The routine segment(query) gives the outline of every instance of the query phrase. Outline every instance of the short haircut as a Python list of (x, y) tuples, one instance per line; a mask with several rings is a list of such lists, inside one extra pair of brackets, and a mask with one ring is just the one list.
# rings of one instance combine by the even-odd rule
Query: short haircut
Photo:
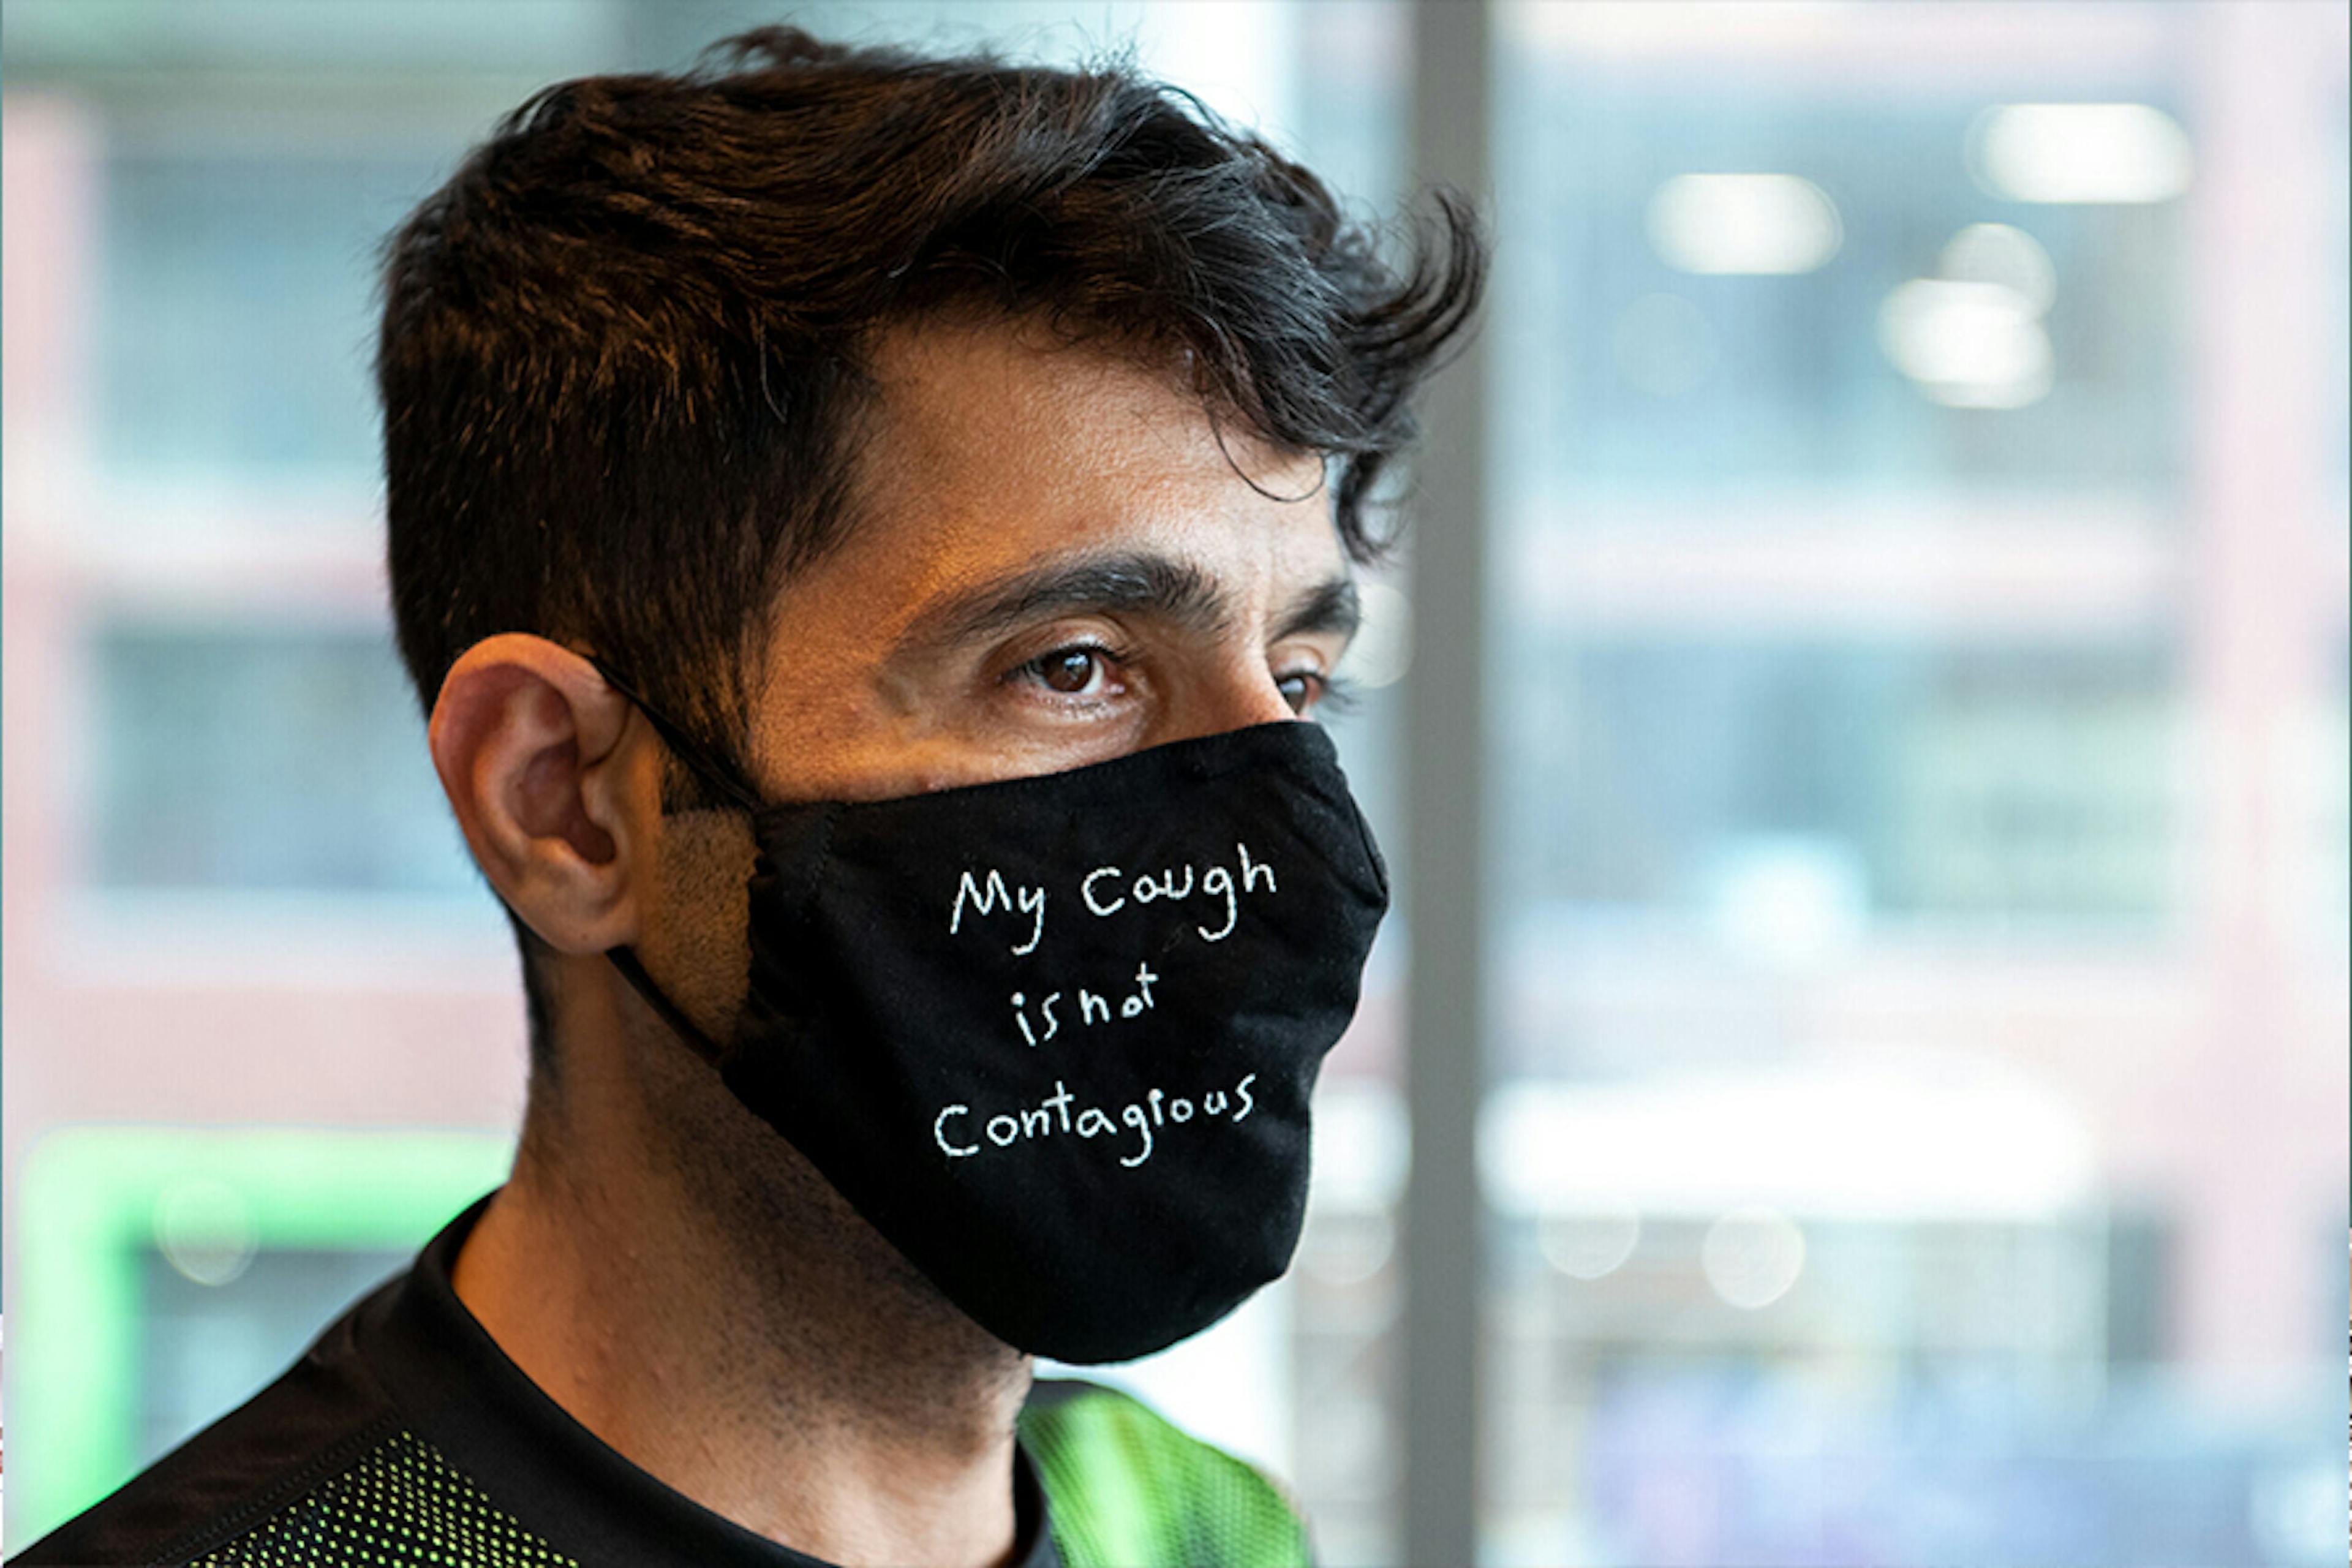
[(1189, 364), (1203, 400), (1276, 448), (1324, 456), (1339, 535), (1357, 560), (1374, 559), (1385, 541), (1370, 521), (1376, 479), (1413, 433), (1409, 395), (1475, 310), (1486, 254), (1468, 205), (1448, 194), (1409, 226), (1412, 254), (1392, 268), (1313, 174), (1121, 61), (1075, 71), (823, 43), (798, 29), (765, 28), (727, 40), (688, 73), (593, 77), (550, 87), (513, 111), (388, 241), (377, 374), (384, 419), (390, 592), (401, 653), (427, 710), (456, 658), (486, 636), (521, 630), (594, 651), (719, 759), (740, 759), (767, 610), (782, 585), (851, 527), (849, 428), (873, 393), (866, 361), (879, 331), (948, 310), (1035, 319), (1120, 351)]

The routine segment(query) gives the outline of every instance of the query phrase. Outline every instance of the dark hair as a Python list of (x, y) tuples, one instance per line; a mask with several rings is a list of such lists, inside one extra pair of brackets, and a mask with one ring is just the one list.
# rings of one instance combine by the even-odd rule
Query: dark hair
[(766, 607), (782, 584), (849, 526), (846, 427), (870, 392), (863, 362), (878, 331), (946, 309), (1042, 317), (1069, 334), (1189, 364), (1210, 405), (1279, 448), (1325, 454), (1342, 541), (1362, 561), (1384, 543), (1368, 520), (1376, 479), (1413, 433), (1408, 395), (1471, 315), (1481, 289), (1486, 253), (1466, 204), (1441, 193), (1400, 273), (1309, 172), (1122, 62), (1076, 71), (824, 45), (802, 31), (769, 27), (730, 39), (688, 74), (593, 77), (548, 88), (509, 115), (389, 241), (377, 374), (383, 405), (391, 596), (401, 651), (427, 710), (456, 657), (483, 637), (519, 629), (593, 649), (718, 757), (738, 757)]

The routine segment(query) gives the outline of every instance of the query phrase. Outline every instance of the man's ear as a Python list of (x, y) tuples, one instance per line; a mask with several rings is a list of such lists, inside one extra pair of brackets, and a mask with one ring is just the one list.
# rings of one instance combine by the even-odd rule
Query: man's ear
[(630, 726), (632, 707), (583, 657), (539, 637), (505, 633), (477, 643), (459, 657), (444, 679), (427, 727), (432, 758), (473, 857), (510, 910), (557, 952), (595, 953), (637, 940), (641, 884), (659, 814), (660, 752), (645, 726)]

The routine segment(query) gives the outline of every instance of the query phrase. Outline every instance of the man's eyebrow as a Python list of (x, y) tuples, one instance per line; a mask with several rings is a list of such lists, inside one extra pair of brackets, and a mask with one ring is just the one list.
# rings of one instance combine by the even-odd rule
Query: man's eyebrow
[(1363, 618), (1358, 588), (1351, 578), (1341, 576), (1328, 579), (1297, 597), (1276, 624), (1271, 641), (1299, 635), (1336, 634), (1344, 641), (1353, 640)]
[(900, 647), (949, 647), (1007, 631), (1042, 616), (1086, 611), (1155, 614), (1211, 633), (1223, 630), (1232, 621), (1232, 609), (1221, 587), (1198, 566), (1157, 553), (1138, 552), (1072, 561), (1018, 572), (963, 589), (921, 613), (900, 641)]

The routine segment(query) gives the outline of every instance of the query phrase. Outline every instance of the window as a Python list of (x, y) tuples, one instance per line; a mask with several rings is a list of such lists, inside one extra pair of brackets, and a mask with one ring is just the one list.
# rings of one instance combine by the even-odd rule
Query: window
[(475, 897), (479, 882), (432, 771), (414, 697), (384, 630), (296, 628), (247, 623), (198, 626), (116, 622), (99, 630), (96, 651), (96, 812), (89, 828), (91, 879), (103, 888), (263, 889)]

